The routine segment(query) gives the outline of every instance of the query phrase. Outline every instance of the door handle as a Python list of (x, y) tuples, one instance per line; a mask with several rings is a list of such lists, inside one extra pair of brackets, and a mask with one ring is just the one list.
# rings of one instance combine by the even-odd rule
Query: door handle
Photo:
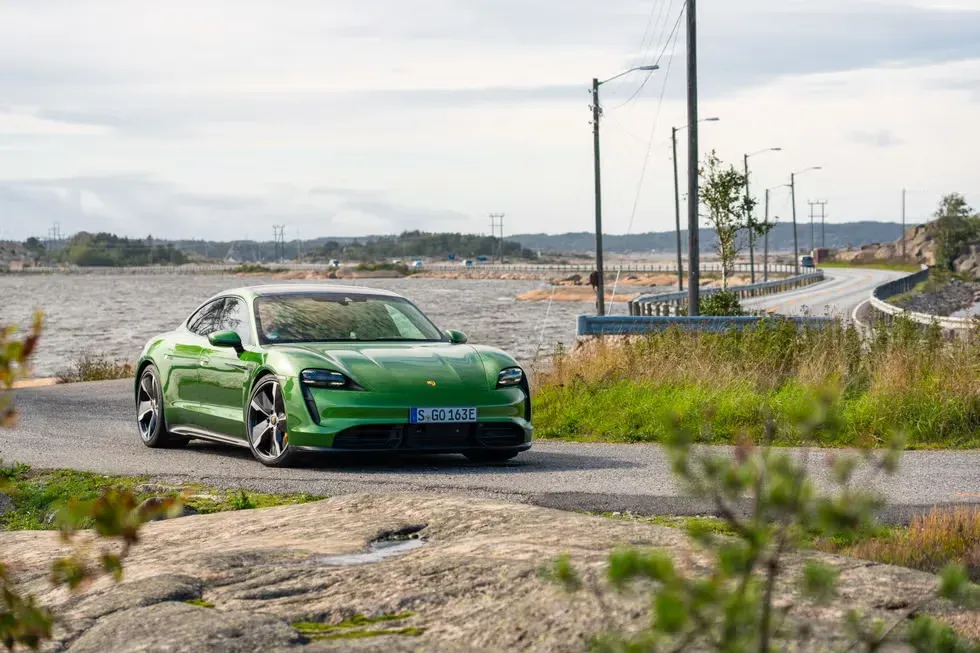
[(249, 369), (250, 367), (249, 365), (240, 363), (229, 363), (229, 366), (239, 370), (245, 371)]
[(210, 360), (209, 358), (205, 357), (204, 357), (200, 359), (200, 365), (205, 365), (209, 364)]
[(164, 358), (169, 360), (174, 358), (174, 354), (169, 352), (168, 352), (164, 354)]

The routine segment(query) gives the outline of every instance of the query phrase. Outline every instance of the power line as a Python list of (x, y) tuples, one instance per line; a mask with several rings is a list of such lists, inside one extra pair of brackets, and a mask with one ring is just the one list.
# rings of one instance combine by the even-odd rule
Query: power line
[[(668, 45), (673, 37), (674, 48), (672, 46), (672, 54), (676, 47), (676, 43), (680, 22), (684, 15), (683, 6), (674, 25), (674, 26), (663, 45), (663, 47), (653, 63), (658, 66), (666, 51)], [(655, 71), (650, 71), (636, 91), (624, 102), (611, 108), (610, 111), (614, 111), (622, 108), (631, 103), (641, 92)], [(666, 29), (666, 21), (664, 26)]]

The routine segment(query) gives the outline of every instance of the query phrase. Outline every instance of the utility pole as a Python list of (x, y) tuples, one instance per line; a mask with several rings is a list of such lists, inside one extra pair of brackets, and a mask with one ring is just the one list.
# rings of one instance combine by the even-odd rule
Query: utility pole
[(278, 262), (282, 262), (285, 252), (284, 230), (287, 225), (273, 225), (274, 235), (274, 259)]
[(498, 262), (502, 264), (503, 262), (503, 242), (504, 236), (503, 219), (505, 215), (504, 213), (490, 213), (489, 215), (491, 222), (491, 238), (497, 238), (498, 229), (499, 231), (499, 239), (497, 244), (498, 254)]
[[(747, 223), (749, 234), (750, 273), (750, 283), (755, 285), (754, 250), (754, 227), (751, 212), (749, 212)], [(743, 158), (745, 181), (745, 195), (746, 207), (750, 199), (749, 176), (749, 169), (748, 164), (749, 154), (745, 154)]]
[(597, 284), (596, 290), (597, 296), (597, 315), (601, 316), (605, 315), (604, 280), (602, 236), (600, 149), (600, 124), (601, 108), (599, 102), (599, 78), (593, 78), (592, 89), (592, 98), (594, 149), (595, 210), (595, 233)]
[(791, 173), (791, 183), (790, 181), (792, 211), (793, 233), (794, 250), (793, 253), (795, 275), (799, 276), (799, 251), (798, 244), (797, 221), (795, 194), (795, 173)]
[(825, 221), (826, 215), (825, 208), (827, 203), (826, 199), (820, 202), (821, 210), (821, 247), (826, 249), (825, 226)]
[(687, 59), (688, 155), (688, 234), (689, 244), (688, 287), (688, 316), (699, 316), (699, 228), (698, 224), (699, 190), (698, 168), (699, 164), (698, 141), (698, 114), (696, 12), (696, 0), (687, 0), (686, 8), (687, 18), (686, 43)]
[(816, 201), (808, 201), (810, 208), (811, 243), (811, 255), (815, 250), (814, 224), (815, 214), (815, 207), (820, 205), (821, 211), (821, 223), (822, 247), (825, 245), (824, 230), (825, 206), (828, 202), (825, 200), (820, 200)]
[(673, 167), (674, 177), (675, 212), (676, 246), (678, 283), (678, 292), (684, 291), (683, 278), (682, 245), (681, 240), (680, 206), (679, 191), (679, 180), (677, 158), (677, 128), (672, 126)]
[(904, 261), (907, 255), (906, 250), (906, 189), (903, 188), (902, 193), (902, 233), (901, 237), (902, 249), (902, 257)]
[(763, 270), (764, 282), (768, 282), (768, 248), (769, 232), (771, 228), (769, 224), (770, 189), (768, 187), (765, 191), (765, 220), (764, 224), (766, 230), (764, 236), (764, 253)]

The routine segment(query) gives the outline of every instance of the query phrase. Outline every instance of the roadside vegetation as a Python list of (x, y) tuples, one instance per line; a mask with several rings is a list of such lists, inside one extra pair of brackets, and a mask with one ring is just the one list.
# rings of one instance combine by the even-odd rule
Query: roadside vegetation
[(60, 383), (69, 383), (110, 380), (134, 377), (135, 373), (133, 364), (127, 361), (113, 359), (102, 353), (84, 353), (80, 356), (70, 361), (67, 367), (58, 373), (57, 378)]
[[(124, 476), (111, 476), (67, 469), (57, 470), (36, 470), (21, 464), (6, 466), (0, 459), (0, 479), (3, 485), (2, 492), (10, 498), (13, 507), (0, 516), (0, 530), (53, 530), (59, 527), (58, 514), (73, 501), (92, 501), (110, 491), (129, 494), (138, 505), (147, 501), (180, 500), (184, 514), (204, 514), (296, 504), (319, 500), (324, 497), (307, 494), (269, 494), (242, 490), (227, 490), (196, 483), (165, 484), (155, 483), (148, 477)], [(82, 527), (88, 527), (89, 523), (83, 519)]]
[(263, 264), (255, 263), (242, 263), (226, 273), (233, 274), (273, 274), (285, 272), (286, 268), (276, 267), (271, 267)]
[[(908, 524), (903, 526), (871, 526), (865, 530), (831, 538), (823, 537), (817, 532), (796, 532), (794, 537), (801, 548), (817, 550), (880, 563), (901, 566), (935, 574), (950, 563), (962, 565), (973, 582), (980, 582), (980, 508), (971, 505), (960, 508), (936, 508), (926, 514), (914, 515)], [(738, 536), (736, 532), (726, 519), (710, 516), (642, 516), (629, 513), (603, 513), (604, 517), (650, 524), (685, 530), (695, 529), (719, 535)]]
[[(771, 415), (781, 427), (774, 445), (860, 446), (881, 447), (887, 443), (890, 423), (905, 433), (909, 448), (968, 448), (980, 445), (980, 332), (958, 340), (945, 339), (937, 328), (924, 331), (906, 319), (876, 330), (874, 338), (867, 343), (855, 328), (838, 323), (821, 329), (798, 327), (791, 321), (774, 319), (740, 332), (694, 333), (673, 329), (640, 337), (590, 340), (573, 353), (557, 350), (548, 369), (535, 374), (535, 424), (538, 437), (571, 440), (626, 442), (664, 442), (676, 420), (694, 432), (697, 442), (732, 445), (745, 434), (760, 437), (765, 415)], [(840, 427), (806, 434), (793, 426), (828, 384), (841, 393)]]
[(863, 262), (845, 261), (823, 261), (818, 264), (817, 268), (852, 268), (875, 269), (906, 272), (912, 273), (921, 270), (921, 265), (901, 259), (883, 259), (872, 261)]
[(353, 269), (357, 272), (376, 272), (387, 271), (396, 272), (405, 275), (409, 275), (414, 272), (406, 264), (400, 263), (385, 263), (360, 263)]
[[(852, 481), (859, 470), (876, 479), (896, 473), (903, 444), (901, 436), (891, 430), (886, 450), (824, 458), (832, 474), (832, 487), (821, 492), (809, 471), (807, 458), (793, 456), (772, 446), (785, 433), (802, 434), (805, 441), (815, 434), (837, 432), (845, 425), (843, 397), (834, 387), (825, 387), (793, 421), (779, 424), (770, 416), (759, 416), (761, 432), (755, 437), (742, 436), (733, 452), (720, 452), (694, 447), (704, 430), (687, 426), (682, 416), (673, 422), (665, 442), (673, 474), (690, 495), (710, 501), (722, 525), (692, 519), (684, 526), (698, 549), (697, 554), (677, 560), (666, 551), (627, 545), (613, 550), (604, 569), (577, 569), (569, 555), (559, 556), (542, 572), (570, 593), (591, 592), (604, 607), (613, 604), (605, 596), (618, 592), (648, 593), (649, 619), (640, 631), (623, 632), (611, 625), (591, 637), (589, 649), (602, 652), (707, 651), (745, 651), (818, 650), (807, 614), (824, 607), (841, 620), (834, 632), (834, 650), (878, 652), (903, 643), (920, 653), (977, 651), (977, 646), (934, 615), (967, 615), (980, 607), (980, 587), (970, 581), (968, 567), (960, 560), (948, 561), (964, 554), (951, 542), (958, 528), (973, 529), (975, 517), (925, 518), (903, 533), (883, 534), (873, 515), (882, 506), (881, 496)], [(837, 560), (812, 556), (791, 560), (790, 555), (817, 541), (835, 543), (880, 559), (904, 546), (924, 546), (941, 554), (927, 561), (907, 553), (905, 558), (931, 569), (942, 567), (937, 581), (916, 600), (893, 607), (887, 619), (874, 620), (836, 603), (847, 591), (848, 566)], [(976, 547), (975, 533), (967, 533), (968, 546)]]

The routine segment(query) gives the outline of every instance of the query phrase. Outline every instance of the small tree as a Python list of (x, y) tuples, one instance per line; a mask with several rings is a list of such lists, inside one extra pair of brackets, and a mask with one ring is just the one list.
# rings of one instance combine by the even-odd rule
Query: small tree
[(963, 196), (957, 193), (953, 193), (943, 197), (935, 213), (937, 233), (936, 238), (936, 262), (938, 267), (947, 270), (953, 270), (953, 265), (965, 245), (972, 241), (980, 238), (980, 218), (968, 204)]
[(707, 156), (699, 172), (702, 182), (700, 194), (702, 203), (707, 210), (706, 218), (716, 232), (717, 240), (716, 249), (721, 259), (722, 271), (722, 287), (727, 290), (729, 277), (734, 270), (734, 264), (740, 248), (738, 237), (742, 230), (753, 228), (751, 213), (756, 204), (755, 200), (745, 195), (746, 175), (729, 164), (726, 168), (713, 149)]

